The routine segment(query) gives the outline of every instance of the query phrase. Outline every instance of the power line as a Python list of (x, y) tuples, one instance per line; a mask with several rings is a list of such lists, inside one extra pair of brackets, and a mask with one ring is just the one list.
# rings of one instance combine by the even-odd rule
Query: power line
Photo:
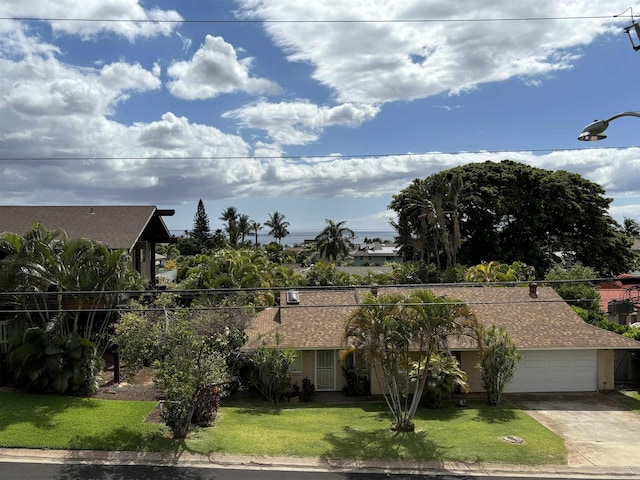
[(523, 17), (473, 18), (431, 18), (409, 19), (213, 19), (162, 19), (88, 18), (38, 17), (0, 17), (0, 20), (9, 21), (38, 22), (77, 22), (100, 23), (145, 23), (168, 24), (300, 24), (356, 24), (379, 23), (387, 24), (404, 23), (467, 23), (500, 22), (543, 21), (572, 20), (603, 20), (621, 18), (617, 15), (597, 15), (595, 16), (570, 16), (548, 17)]
[[(591, 151), (595, 148), (587, 147), (577, 147), (575, 148), (514, 149), (508, 150), (489, 150), (439, 151), (420, 153), (385, 153), (329, 155), (325, 154), (315, 155), (234, 155), (190, 156), (95, 156), (88, 155), (74, 156), (52, 156), (48, 157), (32, 156), (0, 156), (0, 161), (97, 161), (140, 160), (269, 160), (303, 160), (326, 159), (342, 160), (349, 159), (360, 159), (392, 157), (421, 157), (443, 155), (459, 155), (470, 154), (474, 155), (491, 154), (526, 153), (550, 153), (563, 151), (567, 152), (580, 151)], [(640, 148), (640, 145), (630, 145), (626, 146), (614, 146), (598, 147), (597, 150), (616, 150), (632, 148)]]

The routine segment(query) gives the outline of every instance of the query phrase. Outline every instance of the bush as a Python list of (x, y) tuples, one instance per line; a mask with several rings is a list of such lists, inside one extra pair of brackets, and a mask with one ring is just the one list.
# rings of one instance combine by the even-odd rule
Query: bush
[(287, 391), (291, 388), (290, 373), (290, 366), (295, 354), (292, 350), (285, 350), (277, 348), (268, 347), (264, 344), (255, 351), (251, 358), (253, 366), (251, 377), (251, 385), (259, 391), (263, 399), (273, 403), (277, 403), (285, 400)]
[(315, 386), (307, 376), (302, 380), (301, 401), (310, 401), (313, 397), (315, 393)]

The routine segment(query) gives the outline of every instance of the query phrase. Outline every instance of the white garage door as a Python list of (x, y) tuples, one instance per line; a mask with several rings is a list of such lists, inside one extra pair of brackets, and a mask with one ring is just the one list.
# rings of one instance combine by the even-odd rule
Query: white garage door
[(559, 392), (582, 391), (597, 391), (597, 350), (573, 350), (551, 351), (521, 351), (522, 359), (513, 380), (506, 388), (505, 392)]

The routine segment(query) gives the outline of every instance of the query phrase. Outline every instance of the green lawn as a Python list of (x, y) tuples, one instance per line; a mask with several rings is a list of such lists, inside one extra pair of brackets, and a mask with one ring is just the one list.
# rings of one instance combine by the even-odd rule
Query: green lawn
[[(329, 405), (319, 403), (270, 405), (260, 402), (231, 399), (224, 401), (215, 427), (196, 429), (186, 441), (171, 440), (164, 426), (143, 422), (154, 406), (154, 402), (137, 402), (29, 395), (20, 393), (1, 393), (0, 398), (0, 446), (9, 447), (132, 450), (241, 454), (267, 456), (303, 456), (327, 458), (439, 460), (469, 462), (496, 462), (518, 464), (566, 463), (566, 451), (562, 440), (509, 403), (501, 408), (491, 408), (482, 401), (469, 401), (467, 407), (420, 411), (416, 418), (416, 432), (412, 434), (397, 434), (389, 430), (391, 418), (382, 402), (359, 402)], [(507, 443), (500, 439), (508, 435), (519, 436), (525, 440), (523, 446)]]

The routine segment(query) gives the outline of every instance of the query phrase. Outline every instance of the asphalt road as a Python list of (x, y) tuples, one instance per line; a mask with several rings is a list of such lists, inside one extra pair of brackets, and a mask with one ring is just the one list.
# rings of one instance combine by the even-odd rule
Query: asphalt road
[[(501, 478), (505, 477), (438, 475), (419, 474), (415, 475), (406, 474), (364, 473), (289, 471), (237, 469), (203, 468), (164, 466), (120, 465), (58, 464), (6, 462), (0, 462), (0, 479), (57, 480), (173, 480), (277, 480), (380, 480), (384, 479), (400, 480), (404, 479), (417, 480), (467, 480)], [(521, 480), (544, 480), (556, 479), (560, 477), (518, 477), (510, 476), (509, 478)]]

